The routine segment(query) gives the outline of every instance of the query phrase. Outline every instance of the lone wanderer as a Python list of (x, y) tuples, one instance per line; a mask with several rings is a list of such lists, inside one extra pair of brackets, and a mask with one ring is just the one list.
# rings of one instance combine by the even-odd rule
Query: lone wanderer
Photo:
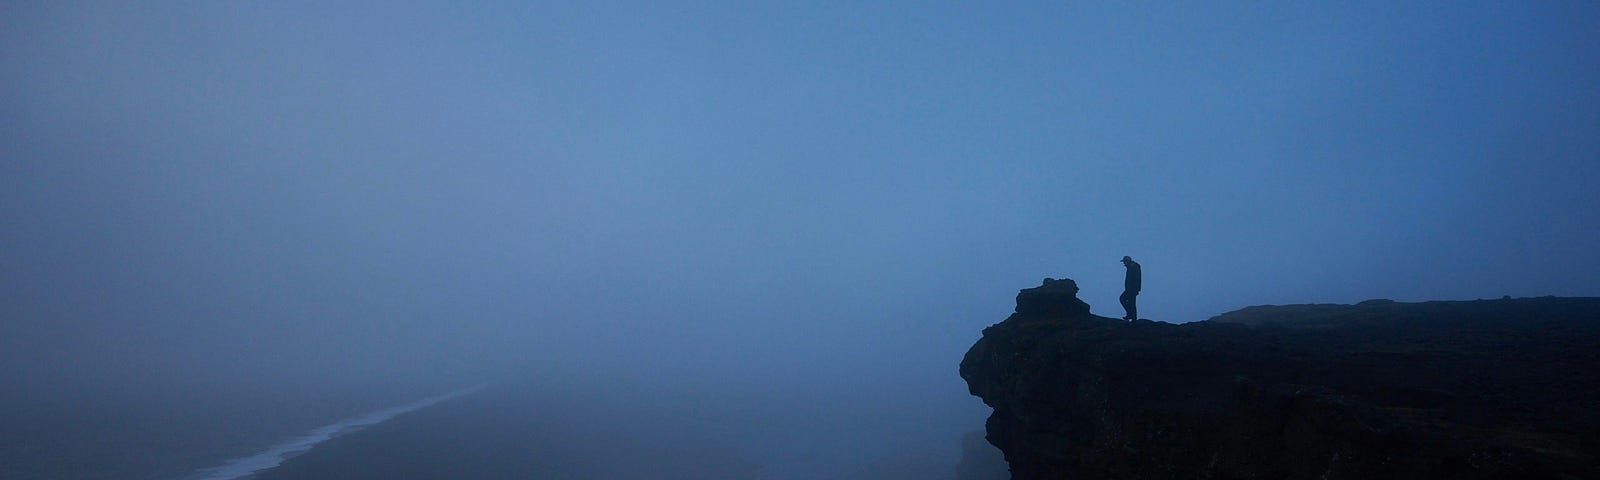
[(1120, 301), (1126, 312), (1126, 316), (1122, 319), (1131, 321), (1137, 319), (1137, 313), (1136, 298), (1141, 289), (1142, 278), (1140, 265), (1128, 256), (1124, 256), (1121, 261), (1126, 268), (1125, 289), (1120, 297)]

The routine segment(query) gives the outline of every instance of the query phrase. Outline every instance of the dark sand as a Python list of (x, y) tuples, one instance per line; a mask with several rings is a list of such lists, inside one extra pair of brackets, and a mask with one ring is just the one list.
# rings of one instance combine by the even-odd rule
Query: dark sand
[(257, 476), (257, 480), (464, 479), (746, 479), (781, 478), (888, 479), (953, 479), (960, 437), (943, 438), (943, 429), (927, 429), (928, 420), (914, 416), (891, 418), (862, 411), (850, 413), (848, 404), (827, 404), (805, 399), (772, 399), (681, 396), (673, 399), (645, 394), (554, 394), (538, 388), (493, 386), (471, 396), (450, 400), (332, 440)]
[(265, 382), (256, 386), (218, 385), (198, 381), (184, 388), (151, 386), (144, 390), (126, 391), (116, 389), (55, 391), (45, 388), (26, 388), (0, 392), (0, 480), (169, 480), (193, 476), (199, 468), (215, 466), (234, 458), (254, 454), (268, 445), (305, 433), (309, 429), (391, 405), (397, 399), (418, 398), (445, 387), (387, 387), (367, 385), (278, 388)]
[(643, 405), (630, 406), (594, 398), (577, 398), (535, 393), (527, 389), (492, 387), (471, 396), (454, 399), (324, 443), (270, 471), (257, 475), (258, 480), (317, 479), (517, 479), (754, 478), (756, 466), (740, 460), (730, 447), (703, 433), (705, 427), (681, 411)]

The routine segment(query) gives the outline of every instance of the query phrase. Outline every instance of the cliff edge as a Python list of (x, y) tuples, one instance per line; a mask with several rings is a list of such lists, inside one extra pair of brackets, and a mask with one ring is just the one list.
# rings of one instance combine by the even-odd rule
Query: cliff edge
[(1047, 279), (1044, 285), (1020, 292), (1015, 314), (986, 330), (962, 360), (960, 371), (971, 392), (995, 410), (986, 423), (987, 440), (1004, 452), (1014, 479), (1136, 478), (1147, 479), (1600, 478), (1600, 298), (1544, 298), (1412, 303), (1377, 300), (1354, 305), (1299, 305), (1251, 307), (1204, 321), (1178, 325), (1141, 320), (1132, 322), (1091, 315), (1070, 280)]

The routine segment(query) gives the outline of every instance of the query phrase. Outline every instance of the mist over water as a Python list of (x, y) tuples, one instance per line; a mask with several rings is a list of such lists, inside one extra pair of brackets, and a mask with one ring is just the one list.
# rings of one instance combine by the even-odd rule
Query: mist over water
[(11, 2), (0, 4), (0, 243), (0, 478), (173, 478), (268, 449), (324, 425), (481, 383), (518, 386), (501, 399), (556, 395), (633, 405), (703, 412), (709, 441), (781, 479), (956, 461), (962, 435), (981, 429), (985, 407), (966, 393), (955, 366), (982, 328), (1006, 317), (1016, 291), (1048, 277), (1074, 279), (1096, 314), (1117, 316), (1124, 254), (1144, 265), (1141, 317), (1187, 323), (1252, 304), (1600, 295), (1600, 198), (1589, 192), (1600, 173), (1600, 7), (1586, 1), (1437, 6), (1373, 1), (1334, 6), (778, 4), (603, 2), (161, 4)]

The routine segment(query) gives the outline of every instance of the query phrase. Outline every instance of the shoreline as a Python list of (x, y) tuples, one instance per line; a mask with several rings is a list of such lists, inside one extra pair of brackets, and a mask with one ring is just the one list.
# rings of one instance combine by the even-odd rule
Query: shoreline
[(402, 415), (424, 409), (458, 398), (475, 394), (485, 388), (487, 384), (479, 384), (395, 406), (369, 412), (315, 428), (305, 433), (274, 444), (252, 455), (234, 458), (216, 466), (197, 469), (189, 474), (179, 478), (183, 480), (253, 480), (263, 473), (279, 467), (285, 462), (298, 457), (333, 439), (360, 431), (391, 420)]

